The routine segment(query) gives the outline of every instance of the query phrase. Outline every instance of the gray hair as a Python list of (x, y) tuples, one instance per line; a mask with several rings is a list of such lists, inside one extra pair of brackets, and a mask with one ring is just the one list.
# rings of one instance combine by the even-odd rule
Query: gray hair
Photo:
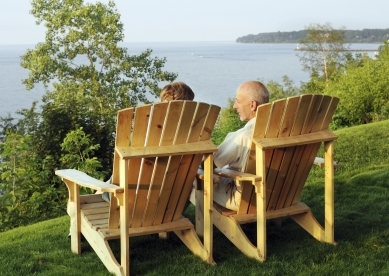
[(252, 100), (256, 101), (258, 105), (262, 104), (270, 102), (269, 101), (269, 93), (267, 89), (264, 84), (258, 81), (249, 81), (242, 84), (239, 89), (243, 89)]

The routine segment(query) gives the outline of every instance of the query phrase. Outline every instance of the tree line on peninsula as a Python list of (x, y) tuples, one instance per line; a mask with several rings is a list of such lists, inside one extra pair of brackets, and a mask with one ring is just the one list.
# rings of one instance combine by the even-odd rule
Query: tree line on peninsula
[[(251, 34), (237, 38), (235, 42), (242, 43), (299, 43), (300, 40), (307, 36), (307, 28), (299, 31), (283, 32), (271, 32), (265, 33)], [(351, 30), (347, 30), (343, 28), (345, 33), (346, 43), (381, 43), (389, 39), (389, 28), (385, 29), (373, 29)]]

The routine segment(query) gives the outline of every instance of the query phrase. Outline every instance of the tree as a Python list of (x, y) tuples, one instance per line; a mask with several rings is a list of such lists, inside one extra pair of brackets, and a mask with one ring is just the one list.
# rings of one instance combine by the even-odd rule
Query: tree
[(351, 61), (342, 73), (335, 80), (331, 81), (325, 89), (324, 93), (330, 95), (339, 97), (340, 101), (334, 117), (334, 123), (336, 127), (344, 127), (364, 124), (389, 119), (389, 80), (387, 76), (389, 75), (389, 42), (385, 42), (379, 49), (379, 53), (374, 60), (367, 55), (361, 56), (359, 61)]
[(269, 101), (271, 102), (280, 99), (293, 96), (298, 95), (300, 92), (298, 87), (294, 86), (294, 82), (287, 76), (285, 74), (282, 78), (283, 80), (282, 84), (277, 83), (279, 82), (274, 81), (270, 81), (266, 83), (266, 86), (269, 92), (270, 97)]
[(0, 232), (6, 230), (19, 226), (54, 217), (65, 214), (64, 209), (66, 197), (66, 193), (64, 185), (57, 188), (52, 181), (51, 171), (46, 165), (51, 158), (41, 159), (30, 150), (32, 141), (30, 135), (22, 135), (12, 132), (8, 132), (6, 140), (0, 144), (0, 150), (2, 158), (0, 165), (0, 184), (1, 190), (5, 193), (0, 198)]
[(123, 40), (123, 25), (120, 21), (120, 15), (116, 9), (113, 0), (106, 5), (98, 2), (94, 4), (86, 3), (82, 0), (33, 0), (31, 13), (37, 18), (37, 24), (44, 24), (47, 29), (44, 42), (38, 43), (34, 49), (29, 49), (22, 57), (21, 66), (29, 70), (29, 76), (23, 82), (27, 89), (32, 89), (36, 83), (42, 83), (48, 91), (42, 98), (43, 103), (40, 123), (37, 127), (36, 134), (33, 138), (42, 158), (50, 155), (56, 163), (52, 167), (58, 166), (61, 153), (60, 145), (67, 133), (80, 127), (90, 136), (91, 143), (100, 145), (99, 150), (95, 153), (105, 168), (110, 167), (112, 157), (116, 115), (118, 110), (143, 103), (148, 103), (150, 97), (156, 97), (160, 94), (159, 82), (171, 82), (176, 78), (176, 74), (164, 71), (165, 58), (152, 57), (152, 50), (149, 49), (138, 55), (131, 55), (127, 53), (127, 49), (119, 45)]
[(221, 109), (219, 117), (217, 121), (213, 132), (212, 133), (212, 140), (217, 146), (221, 143), (229, 132), (233, 132), (242, 127), (247, 123), (245, 121), (241, 121), (238, 114), (233, 107), (235, 100), (236, 99), (228, 98), (228, 106)]
[(36, 102), (28, 109), (23, 110), (18, 114), (23, 117), (15, 124), (10, 116), (0, 119), (0, 153), (2, 160), (0, 164), (0, 189), (6, 193), (0, 197), (0, 231), (35, 221), (51, 218), (64, 213), (64, 207), (67, 197), (66, 188), (54, 174), (55, 170), (64, 166), (73, 166), (97, 176), (109, 175), (112, 165), (116, 112), (121, 109), (147, 102), (160, 94), (159, 82), (171, 82), (176, 78), (176, 74), (162, 70), (167, 59), (154, 57), (149, 49), (138, 55), (127, 54), (127, 49), (119, 45), (123, 40), (123, 25), (120, 21), (120, 16), (112, 0), (107, 5), (100, 3), (84, 4), (83, 0), (32, 0), (32, 14), (37, 18), (37, 24), (44, 24), (47, 30), (45, 41), (37, 44), (34, 49), (28, 49), (21, 59), (21, 66), (29, 70), (29, 75), (23, 82), (28, 90), (33, 88), (35, 84), (42, 83), (46, 90), (39, 110)]
[(339, 29), (334, 29), (330, 23), (324, 24), (312, 24), (307, 27), (307, 36), (300, 40), (302, 46), (298, 55), (305, 71), (309, 72), (313, 76), (322, 76), (326, 82), (330, 79), (331, 73), (337, 70), (347, 62), (347, 49), (344, 45), (346, 40), (345, 32), (345, 28), (343, 27)]

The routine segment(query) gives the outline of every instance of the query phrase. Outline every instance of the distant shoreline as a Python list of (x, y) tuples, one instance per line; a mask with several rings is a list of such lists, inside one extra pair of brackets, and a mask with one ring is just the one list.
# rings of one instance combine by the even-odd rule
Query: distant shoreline
[[(300, 43), (300, 40), (307, 36), (307, 30), (299, 30), (301, 31), (283, 32), (279, 32), (259, 33), (255, 35), (251, 34), (237, 38), (235, 42), (242, 43)], [(373, 44), (375, 43), (380, 44), (389, 39), (389, 28), (385, 29), (374, 29), (352, 30), (345, 30), (345, 43), (358, 44), (362, 43)]]
[[(349, 52), (375, 52), (379, 50), (377, 49), (345, 49), (340, 51)], [(303, 48), (295, 48), (294, 51), (310, 51)], [(368, 44), (373, 44), (371, 43), (370, 43)]]

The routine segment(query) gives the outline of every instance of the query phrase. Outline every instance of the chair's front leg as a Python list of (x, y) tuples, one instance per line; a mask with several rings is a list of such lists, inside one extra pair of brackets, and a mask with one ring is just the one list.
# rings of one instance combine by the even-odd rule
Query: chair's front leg
[(206, 250), (209, 254), (208, 257), (208, 261), (212, 263), (213, 259), (212, 255), (213, 247), (213, 199), (213, 153), (205, 155), (204, 163), (204, 185), (203, 189), (204, 203), (204, 223), (203, 227), (204, 235), (204, 246)]
[(204, 181), (198, 178), (195, 180), (197, 180), (196, 184), (194, 188), (195, 202), (194, 201), (195, 209), (195, 226), (197, 235), (203, 237), (204, 235), (204, 185)]
[(66, 179), (62, 179), (66, 184), (68, 188), (69, 194), (69, 198), (68, 202), (67, 211), (70, 217), (70, 224), (71, 246), (71, 250), (73, 253), (80, 254), (81, 252), (81, 224), (80, 201), (80, 190), (79, 186), (75, 183)]
[(121, 265), (123, 269), (124, 275), (130, 275), (130, 257), (129, 234), (129, 203), (128, 194), (129, 196), (128, 187), (128, 160), (121, 159), (120, 162), (120, 187), (124, 188), (124, 192), (122, 196), (121, 196), (119, 200), (120, 210), (120, 245), (121, 261)]
[(264, 151), (258, 147), (256, 149), (256, 175), (262, 176), (262, 181), (258, 181), (255, 183), (255, 187), (257, 210), (257, 246), (259, 258), (262, 258), (263, 262), (266, 258), (266, 178), (265, 155), (265, 151)]
[(325, 236), (324, 238), (327, 243), (335, 244), (334, 235), (334, 167), (333, 163), (334, 157), (334, 146), (333, 141), (329, 141), (324, 143), (325, 158), (325, 221), (324, 225), (325, 231)]

